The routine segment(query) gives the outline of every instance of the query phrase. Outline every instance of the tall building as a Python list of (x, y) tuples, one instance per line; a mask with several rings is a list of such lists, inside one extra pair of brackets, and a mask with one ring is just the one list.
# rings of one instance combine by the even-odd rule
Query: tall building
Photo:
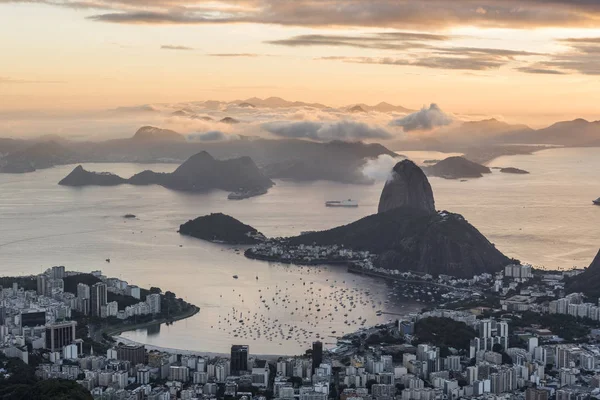
[(314, 375), (314, 371), (319, 367), (323, 360), (323, 346), (322, 342), (318, 341), (314, 341), (312, 345), (312, 372)]
[(231, 364), (231, 375), (240, 375), (240, 373), (244, 371), (248, 371), (248, 364), (249, 346), (245, 345), (232, 345), (231, 350), (231, 356), (230, 360)]
[(546, 390), (533, 388), (528, 388), (526, 391), (525, 399), (528, 400), (548, 400), (549, 394), (550, 393)]
[(170, 366), (169, 373), (169, 377), (171, 380), (183, 382), (187, 382), (189, 379), (189, 368), (185, 366)]
[(137, 370), (137, 383), (142, 385), (146, 385), (149, 384), (150, 380), (150, 369), (145, 367)]
[(146, 360), (146, 353), (144, 345), (122, 345), (117, 348), (117, 360), (128, 361), (133, 365), (141, 364), (145, 364)]
[(76, 338), (76, 327), (77, 323), (74, 321), (67, 321), (47, 326), (46, 329), (46, 348), (53, 352), (62, 350), (66, 346), (72, 344)]
[(78, 283), (77, 288), (77, 298), (76, 307), (78, 311), (85, 315), (89, 315), (91, 306), (90, 304), (91, 298), (91, 293), (89, 285), (82, 283)]
[(46, 283), (47, 279), (46, 275), (42, 274), (37, 276), (37, 289), (36, 291), (38, 295), (46, 295), (46, 288), (47, 284)]
[(46, 311), (30, 311), (28, 312), (21, 312), (21, 327), (27, 327), (44, 326), (46, 323)]
[(160, 294), (150, 294), (146, 296), (146, 302), (148, 305), (151, 313), (154, 314), (159, 314), (161, 311), (161, 298)]
[(80, 298), (85, 299), (89, 299), (90, 297), (90, 286), (86, 284), (82, 283), (78, 283), (77, 288), (77, 297)]
[(90, 292), (91, 300), (91, 316), (101, 317), (101, 307), (107, 304), (107, 285), (101, 282), (99, 282), (91, 286), (91, 294)]
[(492, 321), (488, 319), (484, 320), (481, 320), (479, 326), (479, 337), (482, 338), (487, 338), (491, 337)]
[(508, 327), (508, 323), (503, 321), (497, 323), (497, 336), (504, 337), (508, 337), (509, 335)]

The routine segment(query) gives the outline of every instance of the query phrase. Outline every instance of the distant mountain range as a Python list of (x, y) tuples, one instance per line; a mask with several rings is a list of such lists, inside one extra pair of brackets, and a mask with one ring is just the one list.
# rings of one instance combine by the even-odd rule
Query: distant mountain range
[(397, 151), (422, 150), (464, 153), (466, 158), (472, 161), (483, 164), (499, 156), (505, 155), (526, 154), (552, 146), (577, 147), (600, 147), (600, 121), (591, 122), (583, 119), (559, 122), (545, 128), (536, 130), (521, 124), (510, 124), (494, 119), (466, 122), (439, 129), (427, 134), (417, 133), (408, 135), (399, 140), (386, 143), (387, 146)]
[(535, 130), (525, 125), (517, 124), (513, 125), (493, 119), (478, 121), (466, 122), (458, 126), (439, 131), (431, 137), (440, 142), (451, 142), (455, 144), (467, 144), (480, 146), (498, 144), (540, 144), (572, 147), (577, 146), (600, 146), (600, 121), (591, 122), (583, 119), (577, 119), (570, 121), (557, 122), (549, 127)]
[(242, 137), (238, 140), (207, 142), (187, 141), (185, 136), (171, 130), (148, 126), (143, 126), (130, 138), (111, 140), (101, 142), (51, 141), (0, 139), (0, 172), (24, 173), (57, 165), (98, 162), (181, 163), (195, 154), (206, 151), (218, 160), (248, 157), (271, 179), (285, 179), (300, 181), (326, 180), (349, 183), (370, 183), (360, 170), (367, 160), (382, 155), (398, 156), (393, 152), (379, 144), (367, 144), (360, 142), (333, 141), (325, 143), (296, 139), (265, 139)]
[(385, 102), (381, 102), (373, 106), (362, 103), (347, 107), (345, 108), (352, 112), (368, 112), (373, 111), (385, 113), (397, 112), (400, 113), (411, 113), (417, 110), (408, 109), (402, 106), (396, 106)]
[[(401, 106), (393, 105), (386, 102), (381, 102), (375, 105), (369, 105), (362, 103), (339, 107), (334, 107), (319, 103), (314, 103), (298, 101), (289, 101), (279, 97), (271, 97), (263, 99), (256, 97), (231, 101), (203, 101), (190, 103), (195, 106), (203, 106), (210, 110), (216, 110), (231, 106), (236, 106), (242, 108), (254, 109), (259, 108), (270, 108), (274, 109), (289, 108), (312, 108), (324, 110), (327, 109), (333, 110), (334, 109), (344, 110), (352, 112), (376, 112), (389, 113), (393, 112), (404, 113), (414, 112), (414, 110)], [(194, 114), (193, 110), (187, 109), (185, 107), (172, 113), (175, 116), (188, 117)], [(148, 111), (157, 109), (148, 106), (141, 107), (122, 107), (117, 110), (124, 111), (129, 110), (137, 112), (141, 110)]]

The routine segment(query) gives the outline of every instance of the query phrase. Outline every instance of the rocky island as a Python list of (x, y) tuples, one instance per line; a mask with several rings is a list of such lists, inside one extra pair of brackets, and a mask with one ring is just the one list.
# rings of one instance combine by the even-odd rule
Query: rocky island
[(266, 240), (265, 236), (252, 227), (244, 224), (238, 220), (230, 216), (220, 213), (215, 213), (197, 218), (180, 225), (179, 233), (212, 242), (237, 245), (250, 245), (260, 243)]
[(143, 185), (158, 185), (175, 190), (193, 192), (204, 192), (216, 189), (228, 191), (260, 194), (264, 194), (274, 183), (262, 173), (249, 157), (244, 157), (226, 160), (216, 160), (206, 152), (201, 152), (189, 158), (172, 173), (158, 173), (147, 170), (126, 179), (110, 173), (101, 173), (86, 171), (81, 165), (77, 167), (66, 177), (59, 182), (60, 185), (77, 187), (86, 186), (113, 186), (122, 184)]
[(455, 156), (454, 157), (450, 157), (435, 164), (424, 168), (425, 173), (429, 176), (433, 176), (448, 179), (479, 178), (486, 174), (491, 173), (491, 170), (487, 167), (469, 160), (463, 157)]

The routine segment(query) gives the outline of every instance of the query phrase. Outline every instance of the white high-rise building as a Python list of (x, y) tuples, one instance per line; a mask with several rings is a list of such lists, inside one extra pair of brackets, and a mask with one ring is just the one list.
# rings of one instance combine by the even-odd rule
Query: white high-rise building
[(63, 359), (72, 360), (74, 360), (78, 358), (78, 349), (76, 344), (69, 344), (71, 345), (66, 345), (63, 349)]
[(537, 337), (530, 337), (528, 341), (528, 351), (529, 353), (533, 353), (536, 347), (537, 348), (539, 346), (539, 342)]
[(150, 370), (147, 368), (141, 368), (137, 370), (137, 383), (142, 385), (146, 385), (149, 384), (150, 378)]
[(497, 336), (503, 337), (507, 337), (509, 336), (508, 327), (508, 323), (503, 321), (497, 323)]
[(492, 321), (488, 319), (484, 319), (486, 320), (481, 320), (479, 326), (479, 334), (481, 338), (487, 338), (491, 337), (492, 325)]
[(146, 296), (146, 303), (148, 304), (149, 308), (151, 314), (159, 314), (161, 311), (161, 298), (160, 294), (150, 294)]

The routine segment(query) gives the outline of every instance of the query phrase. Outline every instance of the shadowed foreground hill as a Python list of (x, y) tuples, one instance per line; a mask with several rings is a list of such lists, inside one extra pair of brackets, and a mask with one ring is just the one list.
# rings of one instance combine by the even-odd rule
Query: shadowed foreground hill
[(568, 293), (581, 292), (591, 298), (600, 298), (600, 249), (595, 258), (589, 267), (582, 273), (570, 279), (567, 284), (566, 288)]
[(367, 250), (377, 255), (376, 266), (385, 268), (433, 274), (433, 275), (446, 274), (470, 279), (475, 274), (498, 272), (511, 261), (491, 244), (481, 233), (460, 215), (444, 212), (432, 213), (409, 207), (401, 207), (366, 217), (353, 223), (326, 231), (307, 234), (289, 239), (290, 244), (340, 245), (357, 250)]

